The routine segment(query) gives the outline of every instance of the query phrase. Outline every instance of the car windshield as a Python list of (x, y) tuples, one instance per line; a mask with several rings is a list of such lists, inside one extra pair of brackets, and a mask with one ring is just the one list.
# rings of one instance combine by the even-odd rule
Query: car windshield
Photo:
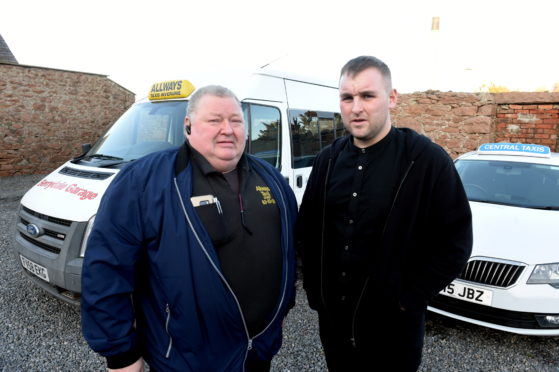
[(86, 162), (106, 163), (106, 167), (134, 160), (153, 152), (180, 145), (184, 142), (183, 126), (187, 103), (186, 101), (166, 101), (164, 102), (147, 102), (134, 105), (123, 115), (113, 125), (81, 159)]
[(479, 160), (457, 160), (455, 164), (462, 181), (469, 200), (473, 201), (540, 209), (559, 210), (559, 166), (518, 162)]

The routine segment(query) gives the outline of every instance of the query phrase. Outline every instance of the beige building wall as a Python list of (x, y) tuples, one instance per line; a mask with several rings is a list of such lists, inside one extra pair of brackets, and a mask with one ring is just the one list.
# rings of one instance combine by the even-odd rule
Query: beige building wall
[(134, 94), (102, 75), (76, 72), (13, 64), (0, 63), (0, 176), (10, 176), (30, 174), (47, 174), (69, 159), (81, 154), (81, 144), (95, 142), (106, 130), (135, 100)]

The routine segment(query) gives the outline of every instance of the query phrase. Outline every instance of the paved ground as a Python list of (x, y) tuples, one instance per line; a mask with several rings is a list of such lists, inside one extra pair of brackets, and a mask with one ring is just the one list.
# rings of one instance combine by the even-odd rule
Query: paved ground
[[(0, 289), (0, 371), (104, 371), (104, 361), (89, 349), (81, 335), (79, 309), (56, 300), (32, 285), (22, 272), (20, 266), (15, 259), (11, 248), (18, 204), (23, 192), (39, 180), (40, 176), (0, 178)], [(430, 313), (428, 317), (423, 362), (420, 371), (518, 371), (559, 372), (559, 338), (528, 337), (510, 334), (455, 321)], [(289, 315), (286, 323), (283, 347), (273, 363), (273, 372), (326, 371), (319, 340), (315, 314), (307, 306), (303, 291), (299, 290), (296, 306)]]

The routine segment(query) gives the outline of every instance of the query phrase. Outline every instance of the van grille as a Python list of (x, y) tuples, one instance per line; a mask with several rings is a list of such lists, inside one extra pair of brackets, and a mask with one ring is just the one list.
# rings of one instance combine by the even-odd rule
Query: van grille
[(58, 172), (61, 174), (67, 175), (75, 177), (82, 178), (98, 180), (105, 180), (116, 173), (102, 172), (96, 172), (86, 171), (68, 167), (64, 167)]
[(49, 245), (42, 242), (38, 240), (32, 238), (20, 232), (20, 236), (24, 239), (32, 244), (50, 252), (57, 254), (59, 254), (61, 250), (60, 248)]
[[(45, 228), (44, 231), (44, 235), (46, 235), (59, 240), (64, 240), (65, 238), (65, 234), (61, 233), (48, 229)], [(29, 225), (30, 222), (23, 218), (20, 218), (21, 223), (25, 225), (25, 226)]]
[[(19, 233), (18, 240), (24, 240), (35, 247), (55, 254), (59, 254), (69, 242), (80, 223), (75, 223), (71, 221), (57, 218), (39, 213), (21, 205), (17, 227)], [(27, 229), (30, 224), (37, 226), (40, 230), (39, 236), (30, 236)]]
[(62, 219), (45, 215), (34, 211), (26, 207), (22, 206), (22, 207), (25, 212), (38, 218), (44, 220), (57, 224), (66, 226), (70, 226), (72, 222), (72, 221)]
[(524, 270), (524, 266), (485, 260), (474, 260), (469, 262), (468, 262), (465, 268), (460, 275), (459, 278), (466, 281), (505, 288), (514, 285)]

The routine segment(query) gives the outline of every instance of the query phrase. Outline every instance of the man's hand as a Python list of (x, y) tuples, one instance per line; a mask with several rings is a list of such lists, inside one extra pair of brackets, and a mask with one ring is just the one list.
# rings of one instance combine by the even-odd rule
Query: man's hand
[(108, 372), (144, 372), (144, 363), (143, 358), (139, 358), (136, 362), (129, 366), (123, 368), (115, 369), (108, 369)]

